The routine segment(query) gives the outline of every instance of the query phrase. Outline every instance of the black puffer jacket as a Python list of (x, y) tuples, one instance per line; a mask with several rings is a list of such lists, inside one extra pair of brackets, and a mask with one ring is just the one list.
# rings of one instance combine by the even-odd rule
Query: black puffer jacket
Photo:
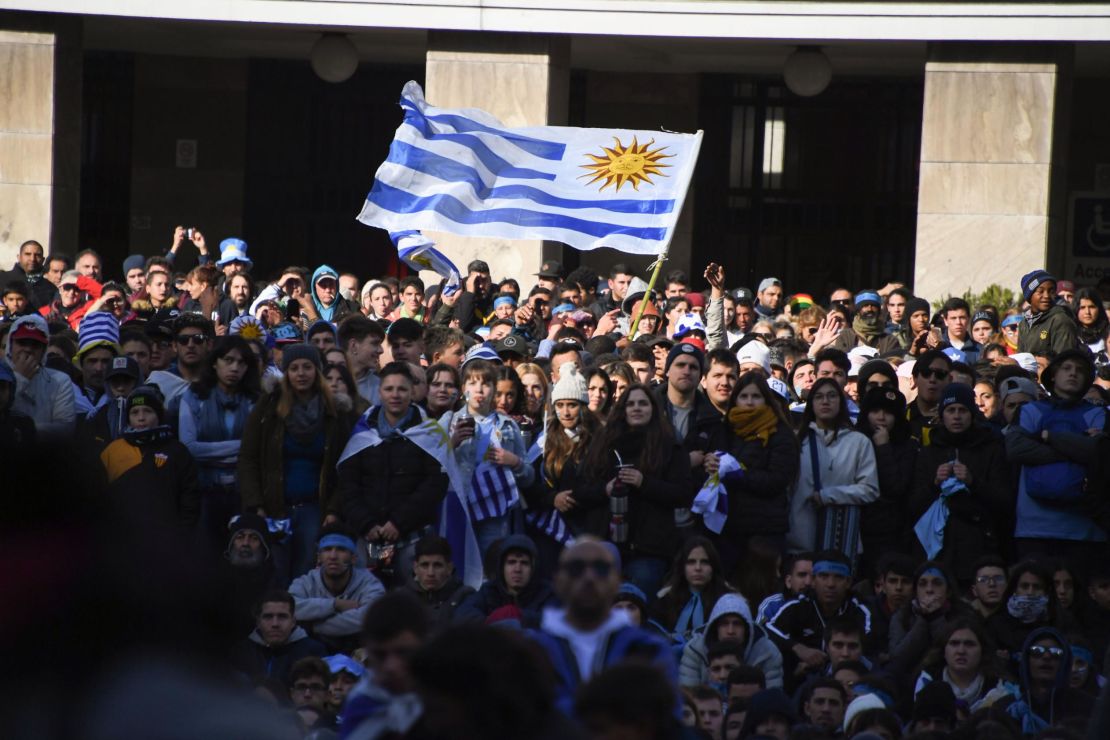
[(998, 554), (1006, 522), (1012, 521), (1015, 500), (1002, 442), (987, 427), (977, 426), (957, 438), (939, 425), (932, 430), (931, 444), (920, 451), (916, 464), (914, 489), (909, 502), (908, 520), (912, 527), (940, 495), (940, 487), (934, 481), (940, 464), (958, 460), (970, 469), (971, 481), (967, 491), (959, 492), (945, 499), (950, 514), (945, 528), (943, 548), (936, 558), (955, 574), (962, 583), (968, 583), (974, 576), (974, 565), (983, 555)]
[(785, 534), (789, 529), (789, 491), (797, 476), (800, 457), (793, 432), (787, 424), (780, 422), (765, 446), (760, 439), (746, 440), (734, 434), (725, 422), (718, 425), (713, 440), (712, 449), (726, 451), (744, 465), (745, 471), (737, 476), (729, 476), (724, 481), (728, 496), (728, 516), (722, 535)]
[[(403, 537), (431, 524), (447, 490), (448, 480), (439, 463), (408, 438), (392, 434), (376, 446), (365, 448), (342, 462), (338, 467), (338, 495), (345, 521), (360, 534), (364, 534), (372, 527), (394, 522)], [(376, 429), (380, 407), (371, 410), (367, 423)], [(420, 416), (414, 413), (402, 428), (406, 429), (421, 422)]]
[[(677, 442), (670, 449), (665, 459), (657, 461), (652, 470), (641, 470), (644, 479), (640, 489), (630, 488), (628, 517), (629, 529), (628, 541), (624, 548), (630, 556), (643, 555), (670, 559), (679, 545), (678, 534), (674, 519), (674, 508), (687, 508), (692, 504), (693, 494), (688, 455)], [(575, 498), (591, 499), (605, 495), (605, 485), (617, 474), (615, 464), (598, 480), (584, 475), (575, 489)], [(626, 462), (639, 460), (644, 444), (644, 433), (630, 431), (617, 439), (613, 446)]]

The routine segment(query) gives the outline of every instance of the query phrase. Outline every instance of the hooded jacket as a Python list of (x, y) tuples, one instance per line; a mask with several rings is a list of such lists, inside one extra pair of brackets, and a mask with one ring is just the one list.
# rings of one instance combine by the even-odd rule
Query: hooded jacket
[(706, 625), (693, 636), (684, 649), (679, 670), (679, 681), (681, 686), (692, 686), (709, 683), (709, 670), (707, 635), (713, 635), (718, 620), (729, 613), (741, 616), (747, 624), (747, 641), (742, 663), (763, 669), (767, 688), (780, 688), (783, 684), (783, 662), (782, 655), (761, 626), (755, 624), (746, 599), (738, 594), (730, 593), (720, 597), (713, 609)]
[[(503, 540), (499, 553), (496, 577), (483, 583), (479, 590), (464, 600), (455, 611), (453, 622), (482, 622), (494, 611), (504, 606), (517, 606), (523, 613), (523, 623), (525, 627), (534, 627), (539, 625), (543, 608), (549, 606), (555, 606), (558, 602), (549, 584), (541, 580), (537, 569), (538, 551), (531, 539), (523, 535), (511, 535)], [(533, 567), (532, 577), (518, 595), (510, 593), (504, 579), (504, 561), (509, 552), (515, 550), (523, 550), (531, 556)]]
[[(346, 587), (338, 595), (329, 590), (323, 579), (322, 568), (318, 567), (295, 579), (288, 589), (295, 599), (295, 616), (299, 623), (309, 623), (313, 634), (332, 637), (345, 637), (358, 634), (365, 614), (371, 604), (386, 593), (381, 582), (368, 570), (352, 563), (351, 577)], [(335, 599), (358, 601), (359, 607), (340, 612), (335, 609)]]
[(311, 299), (320, 318), (333, 324), (337, 323), (346, 316), (358, 311), (357, 305), (354, 306), (337, 291), (334, 301), (328, 306), (323, 305), (316, 293), (316, 285), (319, 280), (325, 277), (331, 277), (338, 285), (339, 274), (332, 268), (325, 264), (319, 266), (314, 272), (311, 279)]
[[(1052, 726), (1058, 726), (1068, 719), (1088, 720), (1094, 708), (1094, 698), (1069, 686), (1072, 657), (1070, 645), (1061, 632), (1049, 627), (1045, 627), (1032, 631), (1026, 639), (1021, 651), (1019, 663), (1020, 696), (1015, 697), (1005, 708), (1008, 714), (1021, 723), (1023, 734), (1035, 734)], [(1045, 696), (1033, 696), (1029, 668), (1029, 650), (1039, 640), (1049, 636), (1063, 648), (1064, 654), (1058, 665), (1053, 685)]]
[(310, 637), (302, 627), (296, 626), (286, 641), (279, 645), (266, 645), (257, 629), (253, 630), (247, 639), (240, 641), (232, 650), (231, 661), (234, 668), (246, 676), (251, 677), (261, 675), (276, 679), (287, 685), (290, 670), (297, 661), (306, 657), (322, 657), (328, 653), (323, 644)]
[(428, 608), (431, 614), (433, 629), (440, 629), (451, 623), (455, 612), (465, 599), (476, 592), (473, 588), (462, 583), (456, 575), (452, 575), (446, 584), (436, 591), (429, 591), (420, 586), (415, 578), (410, 579), (406, 585), (407, 589), (417, 596)]

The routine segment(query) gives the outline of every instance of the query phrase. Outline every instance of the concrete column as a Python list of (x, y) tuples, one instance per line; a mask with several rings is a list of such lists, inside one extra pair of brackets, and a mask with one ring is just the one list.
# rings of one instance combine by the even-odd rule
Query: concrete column
[(1067, 160), (1062, 151), (1070, 92), (1072, 46), (1066, 45), (932, 44), (929, 49), (925, 85), (915, 268), (915, 293), (932, 300), (971, 289), (978, 292), (994, 282), (1017, 293), (1021, 275), (1039, 266), (1055, 270), (1059, 249), (1049, 250), (1063, 220), (1061, 177)]
[(16, 14), (5, 18), (0, 33), (0, 151), (0, 269), (8, 270), (16, 260), (19, 244), (32, 238), (42, 243), (48, 253), (54, 251), (72, 254), (78, 249), (77, 234), (79, 211), (81, 76), (81, 21), (67, 18), (45, 20)]
[[(434, 31), (429, 33), (426, 66), (425, 95), (430, 104), (441, 107), (471, 107), (483, 109), (509, 126), (561, 125), (566, 123), (569, 88), (569, 39), (564, 36)], [(482, 259), (489, 263), (496, 279), (510, 277), (517, 279), (525, 290), (535, 282), (534, 274), (545, 257), (560, 258), (562, 245), (542, 242), (470, 238), (436, 232), (428, 233), (441, 250), (452, 259), (464, 274), (469, 260)], [(422, 275), (429, 282), (439, 280), (433, 272)]]

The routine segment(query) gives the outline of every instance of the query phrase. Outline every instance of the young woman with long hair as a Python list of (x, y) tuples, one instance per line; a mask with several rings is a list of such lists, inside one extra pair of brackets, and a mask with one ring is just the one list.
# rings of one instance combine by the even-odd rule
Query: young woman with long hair
[(238, 336), (219, 337), (205, 360), (199, 379), (184, 392), (179, 408), (178, 427), (180, 440), (189, 450), (196, 462), (201, 501), (200, 522), (202, 538), (217, 552), (226, 546), (228, 520), (240, 510), (239, 489), (236, 472), (242, 438), (248, 418), (260, 393), (260, 379), (257, 367), (257, 358), (246, 340)]
[(971, 617), (963, 616), (948, 620), (944, 625), (932, 648), (923, 662), (921, 671), (917, 676), (914, 688), (915, 695), (925, 686), (935, 681), (943, 681), (951, 687), (957, 703), (969, 714), (978, 709), (978, 704), (987, 694), (1001, 685), (1003, 677), (1001, 668), (998, 663), (993, 642), (980, 620)]
[[(720, 534), (713, 538), (720, 552), (725, 576), (731, 576), (739, 563), (746, 558), (751, 540), (757, 537), (765, 540), (775, 549), (781, 552), (789, 526), (788, 492), (797, 475), (799, 458), (796, 438), (781, 403), (761, 372), (747, 372), (740, 376), (729, 397), (728, 410), (711, 443), (711, 449), (725, 452), (737, 460), (743, 469), (726, 475), (722, 480), (728, 494), (728, 517)], [(706, 455), (704, 470), (708, 476), (718, 472), (720, 461), (716, 453)]]
[(875, 456), (870, 440), (862, 434), (852, 429), (846, 396), (834, 378), (818, 378), (810, 390), (798, 434), (801, 442), (798, 481), (792, 494), (790, 514), (791, 527), (787, 537), (787, 549), (792, 552), (838, 549), (854, 562), (858, 553), (860, 507), (878, 499), (879, 493)]
[(689, 458), (676, 441), (660, 402), (647, 385), (634, 384), (617, 400), (604, 427), (584, 459), (582, 491), (577, 495), (596, 496), (599, 488), (609, 499), (611, 510), (610, 537), (621, 549), (625, 577), (650, 596), (659, 589), (672, 556), (678, 546), (673, 509), (688, 508), (692, 501)]
[(324, 379), (319, 352), (308, 344), (290, 344), (285, 347), (282, 359), (283, 376), (275, 388), (259, 400), (246, 422), (239, 456), (238, 471), (243, 511), (255, 512), (291, 528), (282, 547), (275, 548), (275, 557), (285, 561), (276, 563), (279, 580), (287, 581), (306, 572), (315, 564), (317, 535), (321, 524), (339, 521), (341, 503), (336, 496), (336, 462), (347, 441), (356, 418), (352, 411), (338, 408)]
[(520, 378), (524, 389), (525, 413), (538, 428), (542, 428), (543, 418), (548, 396), (548, 383), (547, 376), (543, 368), (534, 363), (522, 363), (516, 367), (515, 371)]
[(719, 597), (733, 590), (726, 581), (717, 549), (707, 537), (694, 536), (687, 538), (675, 556), (665, 592), (656, 603), (653, 616), (678, 640), (686, 642), (696, 630), (704, 626)]
[(430, 418), (439, 419), (445, 413), (456, 410), (460, 396), (461, 380), (458, 370), (452, 366), (444, 363), (436, 363), (427, 368), (426, 373), (428, 384), (428, 393), (424, 401), (425, 408)]

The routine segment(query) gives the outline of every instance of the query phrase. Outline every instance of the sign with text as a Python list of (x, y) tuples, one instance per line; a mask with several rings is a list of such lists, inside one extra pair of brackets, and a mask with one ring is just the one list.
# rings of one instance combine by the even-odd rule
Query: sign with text
[(1104, 277), (1110, 276), (1110, 192), (1104, 193), (1072, 193), (1069, 211), (1069, 239), (1066, 257), (1066, 277), (1081, 286), (1085, 285), (1092, 286)]

